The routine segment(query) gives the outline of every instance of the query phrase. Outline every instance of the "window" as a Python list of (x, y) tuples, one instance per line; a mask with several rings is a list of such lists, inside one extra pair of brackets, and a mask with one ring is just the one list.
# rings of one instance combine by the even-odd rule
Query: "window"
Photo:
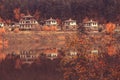
[(26, 23), (30, 23), (30, 21), (26, 21)]
[(48, 21), (45, 23), (49, 25), (50, 23), (50, 21)]
[(55, 21), (52, 21), (52, 23), (55, 23)]
[(51, 57), (56, 57), (58, 55), (56, 54), (51, 54)]
[(70, 52), (70, 55), (73, 56), (77, 55), (77, 52)]
[(33, 22), (36, 23), (36, 21)]
[(91, 23), (88, 23), (88, 26), (91, 26)]
[(26, 22), (23, 21), (22, 23), (24, 24)]

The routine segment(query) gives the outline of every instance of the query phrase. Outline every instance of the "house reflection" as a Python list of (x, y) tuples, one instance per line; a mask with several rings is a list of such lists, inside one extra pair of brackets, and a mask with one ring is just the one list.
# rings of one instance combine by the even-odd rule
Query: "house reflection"
[(46, 56), (44, 57), (51, 60), (57, 59), (55, 58), (58, 58), (59, 53), (59, 49), (60, 51), (63, 46), (64, 48), (65, 42), (63, 41), (58, 41), (57, 43), (53, 42), (55, 43), (48, 43), (50, 42), (46, 43), (35, 43), (34, 44), (32, 43), (27, 44), (29, 43), (26, 44), (25, 42), (24, 46), (22, 42), (20, 45), (19, 40), (17, 41), (19, 42), (15, 42), (19, 44), (18, 45), (14, 45), (10, 44), (14, 42), (11, 42), (9, 43), (9, 47), (4, 50), (6, 51), (3, 51), (9, 55), (10, 53), (10, 55), (15, 54), (18, 56), (19, 56), (20, 60), (21, 60), (22, 64), (27, 64), (25, 63), (30, 64), (34, 62), (39, 59), (40, 59), (40, 58), (42, 54)]
[(33, 51), (21, 51), (19, 55), (20, 59), (21, 60), (23, 64), (27, 63), (31, 64), (32, 63), (37, 59), (39, 58), (39, 54), (38, 54)]
[(53, 60), (53, 59), (57, 58), (59, 53), (58, 54), (58, 49), (56, 48), (48, 48), (50, 49), (45, 49), (43, 50), (43, 54), (49, 59)]
[[(75, 56), (80, 56), (81, 53), (89, 54), (92, 55), (96, 55), (98, 56), (102, 53), (109, 53), (109, 55), (113, 55), (117, 54), (118, 50), (120, 50), (120, 47), (117, 41), (118, 40), (115, 40), (109, 41), (109, 36), (106, 37), (106, 36), (95, 34), (97, 35), (90, 34), (92, 35), (87, 35), (81, 36), (81, 39), (84, 39), (77, 43), (79, 43), (77, 47), (73, 48), (72, 49), (70, 44), (69, 48), (65, 48), (67, 47), (65, 46), (67, 42), (65, 42), (65, 37), (61, 36), (57, 37), (55, 41), (52, 40), (48, 42), (47, 40), (43, 39), (41, 40), (45, 40), (43, 42), (41, 41), (36, 41), (36, 39), (33, 39), (33, 40), (26, 38), (25, 41), (22, 41), (18, 39), (12, 38), (12, 40), (8, 40), (9, 42), (8, 47), (4, 49), (4, 53), (9, 54), (14, 54), (18, 55), (23, 64), (27, 63), (30, 64), (41, 58), (42, 54), (45, 58), (45, 59), (54, 60), (65, 56), (69, 56), (70, 58), (74, 58), (74, 56), (77, 57)], [(106, 44), (108, 44), (109, 42), (110, 46)], [(39, 40), (39, 38), (37, 39), (38, 40)], [(13, 45), (14, 44), (16, 45)], [(115, 46), (112, 46), (113, 45)]]
[(58, 48), (42, 48), (44, 49), (32, 50), (24, 51), (26, 50), (22, 51), (20, 51), (20, 53), (18, 55), (22, 63), (23, 64), (27, 64), (25, 63), (30, 64), (34, 62), (39, 59), (41, 59), (39, 58), (43, 56), (47, 59), (53, 60), (57, 58), (58, 58), (59, 52), (60, 49)]

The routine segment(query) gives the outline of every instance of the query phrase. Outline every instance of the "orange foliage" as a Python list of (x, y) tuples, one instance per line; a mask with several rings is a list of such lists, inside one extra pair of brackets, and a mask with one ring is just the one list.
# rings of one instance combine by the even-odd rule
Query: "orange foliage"
[(21, 13), (20, 16), (21, 17), (25, 16), (25, 14), (23, 13)]
[(56, 19), (57, 23), (60, 24), (61, 24), (61, 20), (60, 19)]
[(114, 24), (110, 22), (106, 24), (106, 29), (107, 33), (113, 33), (113, 32), (115, 28), (115, 24)]
[(65, 40), (65, 36), (61, 36), (63, 35), (59, 36), (58, 35), (58, 40)]
[(47, 49), (43, 51), (45, 52), (44, 53), (48, 54), (53, 53), (57, 53), (57, 49)]
[(41, 29), (44, 31), (56, 31), (57, 29), (57, 27), (55, 26), (51, 26), (47, 27), (49, 26), (45, 26)]
[(8, 40), (5, 40), (4, 42), (4, 46), (7, 47), (8, 47)]
[(83, 19), (83, 23), (87, 22), (88, 21), (89, 21), (88, 17), (86, 17)]
[(0, 28), (0, 35), (6, 33), (5, 29), (4, 28)]
[(8, 41), (6, 40), (3, 42), (1, 39), (0, 42), (0, 49), (4, 48), (3, 47), (3, 44), (5, 48), (6, 47), (7, 49), (8, 45)]
[(15, 19), (18, 20), (20, 20), (20, 8), (15, 8), (13, 11), (15, 15)]
[(0, 44), (4, 43), (2, 42), (4, 41), (0, 40)]
[(6, 32), (4, 28), (0, 28), (0, 49), (4, 48), (3, 47), (4, 44), (4, 47), (8, 47), (8, 41), (6, 40), (4, 40), (3, 36)]
[(2, 47), (4, 46), (0, 44), (0, 49), (4, 48)]
[(40, 16), (40, 13), (37, 9), (34, 14), (35, 19), (38, 20), (39, 20)]
[(5, 53), (0, 53), (0, 61), (5, 59), (6, 57)]
[(52, 31), (56, 31), (57, 29), (57, 27), (55, 26), (51, 26), (50, 29)]
[(108, 46), (107, 51), (108, 49), (108, 55), (111, 56), (115, 55), (116, 53), (116, 49), (113, 45), (109, 45), (111, 46)]
[(10, 24), (11, 22), (12, 21), (8, 19), (7, 21), (6, 19), (6, 23)]
[(20, 32), (19, 31), (19, 28), (15, 28), (14, 31), (16, 33)]
[(47, 26), (43, 26), (42, 30), (45, 31), (49, 31), (49, 27)]
[(3, 20), (0, 16), (0, 22), (3, 22)]

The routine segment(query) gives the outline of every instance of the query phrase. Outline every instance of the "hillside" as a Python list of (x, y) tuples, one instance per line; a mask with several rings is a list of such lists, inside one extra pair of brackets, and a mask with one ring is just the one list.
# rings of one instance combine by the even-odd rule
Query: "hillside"
[[(20, 14), (28, 14), (28, 13), (33, 15), (37, 18), (35, 19), (41, 20), (47, 18), (53, 17), (55, 18), (59, 18), (63, 20), (65, 19), (72, 18), (79, 20), (77, 21), (82, 21), (82, 19), (86, 17), (93, 18), (102, 22), (106, 21), (104, 20), (114, 21), (118, 21), (119, 23), (120, 19), (119, 15), (120, 13), (120, 1), (118, 0), (23, 0), (1, 0), (0, 3), (0, 17), (3, 19), (8, 21), (9, 23), (9, 20), (16, 21), (18, 21)], [(17, 9), (19, 10), (16, 10)]]

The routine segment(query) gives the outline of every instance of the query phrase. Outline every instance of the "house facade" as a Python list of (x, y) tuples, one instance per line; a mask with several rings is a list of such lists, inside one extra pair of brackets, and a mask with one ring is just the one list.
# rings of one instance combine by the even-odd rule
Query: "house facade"
[(66, 56), (72, 56), (70, 57), (74, 56), (77, 56), (78, 55), (78, 51), (76, 50), (67, 50), (65, 53)]
[(30, 64), (32, 63), (39, 58), (39, 54), (36, 53), (32, 51), (21, 51), (19, 55), (20, 55), (20, 59), (24, 65), (25, 63)]
[(51, 18), (47, 20), (45, 20), (45, 23), (43, 27), (42, 26), (43, 30), (48, 31), (53, 31), (60, 30), (60, 26), (59, 28), (58, 23), (56, 19)]
[(46, 58), (51, 59), (52, 60), (57, 58), (58, 56), (58, 52), (57, 48), (52, 48), (54, 49), (45, 49), (43, 50), (43, 54), (45, 54)]
[(33, 30), (40, 25), (39, 24), (37, 21), (38, 20), (35, 20), (33, 16), (29, 15), (26, 16), (23, 16), (21, 20), (19, 22), (19, 26), (20, 24), (19, 29), (22, 30)]
[(96, 21), (91, 20), (83, 23), (83, 28), (84, 26), (85, 31), (92, 32), (90, 31), (94, 32), (92, 31), (98, 31), (99, 27), (98, 22)]
[(120, 32), (120, 24), (118, 23), (116, 23), (116, 26), (114, 31), (116, 32)]
[(58, 26), (57, 20), (52, 18), (51, 18), (47, 20), (45, 20), (45, 25), (48, 26)]
[(66, 20), (63, 24), (63, 30), (77, 30), (77, 24), (76, 20), (68, 19), (70, 20)]

